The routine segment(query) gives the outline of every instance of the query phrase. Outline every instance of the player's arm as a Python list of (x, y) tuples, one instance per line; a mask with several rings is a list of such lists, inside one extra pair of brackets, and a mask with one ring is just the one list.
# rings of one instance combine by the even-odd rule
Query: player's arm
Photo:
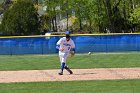
[(71, 50), (75, 52), (75, 45), (73, 41), (72, 40), (72, 44), (71, 47), (72, 45)]
[(56, 49), (60, 50), (58, 51), (63, 51), (65, 49), (60, 48), (61, 42), (62, 44), (62, 39), (61, 39), (57, 42), (56, 47)]
[(59, 49), (60, 47), (60, 45), (56, 45), (56, 49)]
[(73, 41), (71, 45), (71, 51), (70, 49), (71, 56), (74, 56), (75, 54), (75, 45)]

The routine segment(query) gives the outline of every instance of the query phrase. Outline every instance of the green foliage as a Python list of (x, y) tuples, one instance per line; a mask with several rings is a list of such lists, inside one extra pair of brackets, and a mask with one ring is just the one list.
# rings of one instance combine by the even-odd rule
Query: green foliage
[[(118, 0), (112, 1), (114, 0), (73, 0), (75, 1), (67, 0), (58, 0), (60, 1), (54, 0), (44, 0), (47, 2), (45, 3), (48, 7), (48, 10), (45, 12), (47, 12), (49, 16), (53, 17), (58, 15), (65, 16), (66, 16), (67, 13), (67, 18), (70, 18), (71, 16), (75, 16), (77, 19), (74, 24), (72, 24), (71, 28), (77, 31), (79, 31), (78, 30), (86, 32), (99, 32), (103, 33), (108, 31), (106, 29), (110, 30), (110, 32), (128, 32), (128, 30), (135, 28), (131, 26), (134, 24), (128, 22), (130, 21), (128, 19), (130, 15), (129, 14), (133, 11), (133, 7), (131, 6), (137, 6), (135, 5), (139, 4), (138, 0), (125, 0), (127, 1)], [(57, 7), (61, 8), (58, 10), (59, 12), (54, 11), (56, 8)]]
[(2, 26), (4, 31), (10, 35), (29, 35), (38, 33), (38, 18), (37, 11), (34, 7), (33, 3), (29, 0), (20, 0), (18, 1), (16, 2), (18, 3), (14, 3), (12, 7), (7, 10), (4, 14), (4, 17), (2, 21)]
[(140, 7), (137, 7), (131, 15), (131, 16), (129, 20), (134, 24), (140, 24)]
[(40, 19), (40, 28), (39, 26), (40, 30), (41, 31), (50, 29), (49, 28), (49, 19), (48, 15), (45, 15), (45, 14), (41, 16)]
[[(3, 25), (2, 25), (5, 31), (12, 34), (18, 33), (22, 33), (27, 34), (36, 33), (38, 26), (40, 30), (49, 28), (49, 30), (57, 31), (58, 26), (59, 28), (61, 25), (64, 31), (66, 28), (75, 30), (73, 32), (82, 31), (85, 33), (93, 33), (98, 32), (103, 33), (112, 32), (110, 33), (130, 32), (138, 32), (138, 29), (140, 29), (139, 15), (139, 11), (140, 1), (138, 0), (39, 0), (39, 5), (37, 5), (37, 0), (30, 0), (35, 2), (36, 6), (40, 6), (42, 3), (42, 7), (47, 5), (46, 9), (45, 14), (41, 16), (40, 27), (38, 24), (39, 23), (35, 13), (37, 11), (33, 9), (33, 4), (32, 6), (31, 4), (32, 8), (27, 6), (29, 5), (24, 5), (24, 3), (19, 6), (14, 10), (13, 9), (16, 4), (17, 6), (16, 2), (5, 14), (5, 18), (3, 20)], [(25, 6), (29, 8), (33, 11), (35, 12), (31, 12), (35, 14), (31, 15), (26, 15), (26, 13), (30, 13), (30, 11), (26, 12), (22, 12), (27, 16), (32, 16), (32, 18), (30, 17), (25, 18), (22, 16), (24, 18), (18, 17), (21, 16), (21, 12), (15, 12), (18, 11), (23, 11), (19, 9)], [(75, 16), (76, 20), (73, 24), (70, 23), (68, 19), (74, 16)], [(42, 17), (46, 15), (47, 13), (47, 20), (42, 21)], [(30, 19), (34, 22), (28, 22), (25, 20), (28, 20)], [(20, 1), (27, 2), (28, 0), (17, 0)], [(27, 25), (33, 23), (30, 28)], [(3, 10), (4, 9), (0, 9), (0, 11)], [(26, 8), (25, 11), (27, 11)], [(14, 21), (14, 26), (13, 24)], [(20, 25), (23, 24), (22, 26)], [(70, 26), (69, 28), (67, 27)]]

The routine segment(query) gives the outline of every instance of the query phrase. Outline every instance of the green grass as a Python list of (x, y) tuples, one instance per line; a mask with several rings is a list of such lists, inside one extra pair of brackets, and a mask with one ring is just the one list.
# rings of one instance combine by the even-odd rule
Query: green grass
[[(81, 81), (77, 81), (57, 82), (43, 82), (25, 83), (0, 83), (0, 93), (139, 93), (140, 91), (140, 79), (135, 79), (137, 80), (99, 80)], [(110, 53), (104, 54), (95, 53), (91, 55), (85, 55), (87, 54), (81, 55), (76, 55), (75, 57), (69, 58), (68, 57), (67, 63), (70, 67), (75, 69), (78, 68), (82, 69), (89, 68), (113, 68), (136, 67), (140, 67), (140, 54), (138, 53), (137, 53), (111, 54)], [(0, 55), (0, 70), (27, 70), (46, 69), (58, 69), (60, 66), (59, 58), (58, 55), (53, 55), (49, 56), (45, 55), (32, 55), (4, 56)]]
[(0, 84), (0, 93), (139, 93), (140, 91), (140, 80), (110, 80), (106, 81), (77, 81), (61, 82), (48, 82), (32, 83), (18, 83), (4, 84)]
[[(100, 54), (96, 53), (98, 54), (93, 54), (89, 56), (90, 55), (77, 55), (73, 57), (69, 57), (67, 61), (67, 64), (72, 68), (76, 69), (76, 68), (80, 69), (93, 68), (114, 68), (135, 67), (140, 67), (140, 54), (138, 53), (133, 53), (127, 54), (129, 53), (119, 54)], [(28, 70), (45, 69), (58, 69), (60, 66), (59, 57), (56, 55), (46, 56), (48, 55), (16, 55), (18, 56), (12, 55), (14, 56), (0, 56), (0, 70)]]

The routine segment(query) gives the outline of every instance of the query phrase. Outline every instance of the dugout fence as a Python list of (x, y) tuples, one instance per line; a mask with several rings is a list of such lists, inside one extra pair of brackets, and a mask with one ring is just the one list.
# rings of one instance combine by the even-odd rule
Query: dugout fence
[[(123, 52), (136, 51), (136, 52), (140, 51), (140, 34), (99, 34), (78, 34), (76, 35), (72, 35), (71, 37), (74, 41), (76, 45), (76, 52), (79, 53), (96, 52)], [(54, 35), (46, 36), (40, 35), (42, 36), (18, 36), (4, 37), (0, 37), (0, 55), (11, 55), (28, 54), (53, 54), (58, 52), (59, 51), (55, 48), (56, 46), (56, 42), (64, 35)]]

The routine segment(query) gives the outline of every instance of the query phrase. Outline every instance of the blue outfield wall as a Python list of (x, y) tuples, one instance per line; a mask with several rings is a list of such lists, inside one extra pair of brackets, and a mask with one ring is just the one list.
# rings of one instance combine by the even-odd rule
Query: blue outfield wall
[[(91, 52), (122, 52), (135, 51), (139, 51), (140, 49), (140, 34), (118, 34), (114, 35), (95, 35), (71, 36), (71, 37), (74, 41), (76, 45), (76, 52), (79, 53), (86, 53), (90, 51)], [(38, 37), (7, 37), (9, 38), (4, 37), (0, 38), (0, 54), (3, 55), (10, 55), (27, 54), (49, 54), (56, 53), (59, 51), (55, 48), (56, 46), (56, 42), (63, 36), (52, 36), (49, 38), (44, 37), (40, 37), (36, 36)]]

